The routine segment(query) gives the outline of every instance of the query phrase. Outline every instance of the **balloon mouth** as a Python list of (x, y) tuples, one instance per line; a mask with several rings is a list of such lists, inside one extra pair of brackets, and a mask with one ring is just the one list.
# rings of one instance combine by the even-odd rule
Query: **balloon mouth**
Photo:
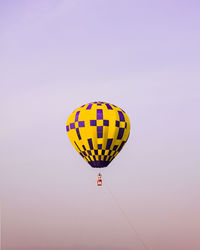
[(89, 163), (91, 167), (96, 168), (103, 168), (108, 166), (110, 162), (111, 161), (89, 161), (91, 162), (87, 162)]

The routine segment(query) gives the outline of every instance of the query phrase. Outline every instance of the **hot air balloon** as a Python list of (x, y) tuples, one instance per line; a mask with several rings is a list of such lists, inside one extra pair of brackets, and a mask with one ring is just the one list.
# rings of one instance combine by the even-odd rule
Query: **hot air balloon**
[[(107, 167), (110, 163), (116, 156), (121, 150), (127, 141), (129, 136), (130, 130), (130, 122), (128, 117), (126, 113), (121, 109), (115, 105), (104, 102), (92, 102), (87, 104), (83, 105), (72, 112), (67, 121), (66, 126), (67, 133), (69, 138), (71, 142), (74, 147), (83, 158), (88, 162), (91, 167), (96, 168), (102, 168)], [(99, 184), (102, 184), (101, 173), (98, 177)]]

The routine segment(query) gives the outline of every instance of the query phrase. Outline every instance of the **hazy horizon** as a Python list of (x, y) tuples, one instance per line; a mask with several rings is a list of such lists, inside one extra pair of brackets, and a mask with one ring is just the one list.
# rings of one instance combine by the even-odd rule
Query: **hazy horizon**
[[(101, 249), (105, 249), (105, 247), (87, 246), (89, 247), (81, 246), (78, 247), (78, 248), (71, 246), (73, 247), (60, 247), (62, 246), (58, 247), (60, 246), (56, 247), (40, 247), (34, 246), (36, 247), (31, 247), (30, 250), (34, 250), (38, 249), (36, 250), (42, 249), (57, 250), (57, 249), (61, 250), (72, 249), (77, 249), (77, 250), (81, 249), (83, 250), (88, 249), (88, 250), (92, 249), (97, 250)], [(9, 250), (14, 249), (20, 249), (18, 248), (22, 249), (27, 247), (8, 247), (10, 248), (5, 248)], [(110, 247), (108, 248), (112, 250), (113, 249), (117, 250), (122, 248), (114, 246), (112, 247), (113, 246)], [(126, 247), (123, 249), (127, 250), (131, 249), (130, 247)]]

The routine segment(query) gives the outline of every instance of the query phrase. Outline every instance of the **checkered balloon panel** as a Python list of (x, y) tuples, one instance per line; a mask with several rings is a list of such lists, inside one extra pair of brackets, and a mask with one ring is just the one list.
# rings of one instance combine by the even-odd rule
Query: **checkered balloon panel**
[(125, 144), (129, 136), (130, 130), (130, 122), (128, 117), (126, 113), (121, 109), (112, 104), (107, 103), (103, 102), (93, 102), (88, 104), (83, 105), (75, 110), (69, 117), (67, 121), (66, 127), (67, 133), (72, 144), (78, 152), (92, 167), (97, 168), (102, 168), (107, 166), (116, 156), (121, 150)]

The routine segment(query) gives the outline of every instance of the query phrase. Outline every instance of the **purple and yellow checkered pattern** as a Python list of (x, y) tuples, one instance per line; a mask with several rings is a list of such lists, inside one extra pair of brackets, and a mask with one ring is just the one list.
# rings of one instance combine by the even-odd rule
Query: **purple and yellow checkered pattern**
[(126, 113), (121, 109), (112, 104), (104, 102), (93, 102), (88, 104), (83, 105), (75, 110), (69, 117), (67, 121), (66, 127), (67, 133), (72, 144), (79, 153), (91, 166), (95, 168), (99, 168), (106, 167), (115, 157), (121, 150), (128, 139), (130, 130), (130, 122), (128, 117)]

